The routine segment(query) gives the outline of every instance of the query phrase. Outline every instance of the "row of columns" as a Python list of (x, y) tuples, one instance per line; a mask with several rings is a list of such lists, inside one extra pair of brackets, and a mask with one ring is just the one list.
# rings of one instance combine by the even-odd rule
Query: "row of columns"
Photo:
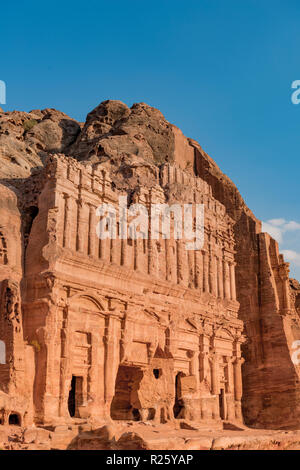
[(202, 292), (207, 292), (220, 299), (236, 300), (235, 265), (234, 260), (223, 255), (217, 255), (206, 250), (186, 250), (184, 240), (165, 239), (155, 240), (147, 239), (129, 240), (120, 240), (117, 232), (116, 239), (101, 240), (97, 237), (96, 230), (97, 220), (95, 207), (91, 204), (84, 203), (69, 195), (64, 195), (64, 221), (62, 245), (66, 248), (109, 262), (115, 263), (169, 281), (188, 287), (197, 289)]
[[(100, 331), (92, 331), (90, 334), (90, 355), (91, 361), (86, 371), (86, 376), (82, 371), (83, 381), (83, 405), (86, 406), (92, 402), (93, 410), (89, 408), (86, 412), (103, 417), (110, 417), (110, 407), (115, 391), (115, 384), (119, 363), (119, 342), (118, 338), (119, 326), (119, 317), (110, 313), (106, 318), (105, 334), (101, 338)], [(71, 351), (74, 350), (72, 325), (69, 318), (69, 314), (66, 314), (63, 320), (61, 334), (62, 348), (61, 346), (60, 370), (59, 416), (68, 416), (68, 398), (72, 376), (75, 372)]]
[[(242, 375), (241, 366), (244, 361), (241, 357), (233, 356), (224, 356), (220, 354), (209, 352), (209, 337), (207, 343), (204, 339), (203, 349), (199, 355), (196, 351), (188, 351), (187, 355), (189, 359), (189, 375), (194, 376), (196, 380), (196, 387), (199, 391), (200, 382), (204, 381), (210, 389), (211, 396), (205, 395), (200, 395), (200, 415), (205, 418), (242, 420), (241, 406), (242, 390)], [(223, 373), (222, 369), (224, 369), (224, 377), (222, 377)], [(195, 401), (194, 406), (198, 406)]]
[[(104, 415), (109, 416), (110, 412), (110, 405), (115, 392), (115, 382), (120, 361), (120, 318), (111, 312), (103, 319), (103, 323), (97, 330), (93, 329), (90, 333), (91, 360), (84, 384), (84, 396), (90, 398), (96, 411), (103, 410)], [(61, 328), (58, 332), (61, 343), (61, 348), (55, 347), (54, 335), (40, 335), (39, 340), (41, 351), (37, 353), (43, 361), (48, 361), (40, 371), (43, 375), (45, 370), (47, 375), (44, 402), (46, 417), (50, 419), (55, 407), (55, 397), (59, 397), (60, 405), (59, 415), (63, 416), (67, 414), (67, 403), (70, 381), (74, 372), (71, 353), (74, 349), (72, 332), (74, 328), (73, 321), (70, 317), (69, 308), (63, 308)], [(195, 351), (188, 351), (189, 363), (189, 374), (195, 376), (198, 390), (200, 381), (206, 380), (210, 383), (212, 395), (218, 396), (221, 388), (220, 375), (221, 355), (209, 352), (210, 336), (205, 336), (203, 340), (203, 349), (199, 354)], [(236, 402), (240, 402), (242, 395), (242, 383), (241, 366), (244, 360), (239, 357), (227, 356), (225, 367), (227, 367), (227, 381), (226, 394), (230, 395)], [(56, 351), (60, 356), (59, 374), (55, 380), (59, 381), (59, 393), (56, 393), (53, 380), (55, 376), (54, 365), (57, 361)], [(45, 354), (45, 347), (48, 351), (48, 358)], [(51, 317), (55, 317), (53, 307)], [(100, 331), (105, 333), (101, 338)], [(129, 340), (130, 336), (124, 339)]]
[[(244, 358), (230, 357), (226, 357), (227, 378), (227, 382), (226, 393), (233, 393), (235, 400), (240, 401), (242, 397), (242, 376), (241, 367), (244, 361)], [(220, 381), (219, 376), (220, 370), (220, 360), (218, 355), (214, 355), (209, 358), (211, 368), (212, 388), (212, 395), (219, 395), (220, 391)]]

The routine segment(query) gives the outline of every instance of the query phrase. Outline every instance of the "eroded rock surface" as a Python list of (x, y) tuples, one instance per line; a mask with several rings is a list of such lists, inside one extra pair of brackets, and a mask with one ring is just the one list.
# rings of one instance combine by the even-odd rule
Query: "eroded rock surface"
[[(298, 429), (300, 425), (300, 369), (293, 359), (293, 343), (300, 338), (300, 284), (289, 278), (289, 268), (272, 237), (261, 232), (261, 224), (246, 205), (234, 184), (195, 141), (186, 137), (157, 110), (143, 103), (128, 107), (120, 101), (105, 101), (95, 108), (82, 124), (53, 109), (0, 113), (0, 298), (2, 313), (0, 320), (0, 424), (18, 433), (15, 442), (37, 447), (44, 440), (49, 448), (73, 446), (105, 446), (117, 441), (119, 447), (158, 448), (189, 448), (205, 446), (192, 436), (203, 426), (216, 432), (227, 423), (229, 433), (240, 432), (244, 423), (262, 429)], [(160, 231), (158, 238), (99, 240), (96, 234), (97, 208), (102, 202), (118, 209), (119, 196), (127, 197), (127, 205), (138, 203), (149, 209), (152, 204), (203, 204), (205, 212), (204, 245), (199, 249), (186, 251), (185, 239), (175, 239), (171, 224), (171, 239), (165, 239)], [(162, 430), (174, 429), (174, 438), (155, 444), (156, 427)], [(122, 428), (124, 433), (113, 440), (110, 428), (101, 428), (100, 423)], [(146, 440), (141, 426), (152, 430)], [(244, 446), (231, 439), (227, 447)], [(226, 446), (213, 442), (207, 448)], [(129, 420), (133, 429), (123, 429)], [(120, 219), (115, 231), (120, 235)], [(94, 429), (103, 430), (95, 438)]]
[(0, 157), (1, 161), (0, 174), (0, 178), (25, 178), (29, 176), (33, 168), (42, 167), (49, 152), (64, 152), (75, 140), (80, 131), (80, 124), (63, 113), (54, 109), (46, 109), (42, 110), (34, 110), (29, 113), (16, 111), (12, 112), (6, 112), (0, 111)]

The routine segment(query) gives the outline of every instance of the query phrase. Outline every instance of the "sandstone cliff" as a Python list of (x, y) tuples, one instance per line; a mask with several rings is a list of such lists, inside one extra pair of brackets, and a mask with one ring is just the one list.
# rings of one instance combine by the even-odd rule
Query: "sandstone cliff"
[[(165, 162), (174, 163), (182, 169), (205, 180), (212, 189), (213, 196), (225, 206), (229, 215), (235, 222), (237, 299), (240, 303), (239, 317), (244, 323), (247, 340), (243, 350), (245, 362), (243, 368), (243, 409), (245, 422), (255, 427), (300, 427), (300, 408), (298, 404), (300, 396), (299, 376), (300, 370), (291, 360), (291, 348), (294, 340), (300, 339), (299, 300), (300, 285), (293, 280), (287, 290), (288, 267), (279, 253), (277, 243), (267, 234), (261, 233), (261, 224), (246, 205), (234, 184), (194, 140), (186, 138), (177, 127), (169, 123), (159, 111), (143, 103), (136, 104), (129, 108), (121, 101), (104, 101), (89, 114), (84, 125), (53, 109), (35, 110), (29, 113), (19, 112), (0, 112), (0, 172), (1, 192), (4, 186), (18, 195), (18, 201), (11, 196), (8, 201), (22, 217), (23, 250), (35, 215), (36, 199), (43, 183), (36, 177), (45, 164), (49, 153), (60, 153), (74, 158), (87, 165), (101, 163), (109, 170), (114, 186), (118, 189), (127, 191), (129, 195), (139, 187), (151, 187), (156, 180), (161, 164)], [(164, 188), (170, 200), (176, 192), (184, 198), (185, 185), (178, 184)], [(15, 276), (18, 281), (20, 276), (16, 271)]]

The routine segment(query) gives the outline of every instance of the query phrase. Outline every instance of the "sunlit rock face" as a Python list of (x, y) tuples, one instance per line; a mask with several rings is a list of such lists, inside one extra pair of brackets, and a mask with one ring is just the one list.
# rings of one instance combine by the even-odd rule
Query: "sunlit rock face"
[[(61, 112), (51, 109), (22, 112), (0, 112), (0, 331), (1, 351), (5, 350), (5, 361), (0, 359), (0, 425), (38, 426), (43, 439), (57, 438), (64, 449), (75, 436), (69, 430), (77, 426), (95, 428), (109, 423), (146, 422), (174, 429), (204, 426), (217, 429), (225, 422), (268, 428), (299, 427), (299, 367), (292, 358), (294, 341), (300, 338), (300, 287), (296, 280), (289, 280), (288, 265), (278, 251), (277, 243), (267, 234), (261, 232), (261, 225), (245, 204), (236, 187), (196, 142), (187, 138), (157, 110), (143, 103), (136, 104), (129, 108), (121, 101), (104, 101), (89, 114), (84, 124), (77, 122)], [(186, 250), (186, 238), (175, 239), (171, 217), (171, 238), (151, 236), (151, 204), (202, 204), (204, 208), (204, 244), (196, 250)], [(120, 196), (127, 197), (127, 204), (142, 204), (149, 212), (149, 232), (144, 239), (99, 239), (95, 231), (100, 219), (96, 209), (105, 202), (118, 210)], [(33, 438), (29, 432), (22, 442)], [(40, 426), (48, 426), (48, 436)], [(109, 441), (107, 435), (101, 445)]]

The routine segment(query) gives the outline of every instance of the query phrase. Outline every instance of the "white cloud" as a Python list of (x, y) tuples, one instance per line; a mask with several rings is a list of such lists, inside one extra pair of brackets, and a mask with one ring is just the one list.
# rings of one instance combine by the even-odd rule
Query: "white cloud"
[(263, 222), (262, 225), (262, 231), (268, 233), (279, 243), (283, 242), (282, 229), (276, 226), (275, 226), (268, 222)]
[(294, 265), (299, 266), (300, 266), (300, 253), (296, 252), (292, 250), (281, 250), (281, 251), (284, 256), (285, 260), (286, 260), (293, 263)]
[(300, 230), (300, 224), (294, 221), (292, 221), (288, 222), (285, 226), (285, 231), (289, 231)]
[(277, 219), (272, 219), (268, 221), (269, 224), (277, 226), (281, 226), (285, 224), (286, 223), (285, 219), (281, 218)]
[(294, 221), (287, 221), (282, 218), (278, 218), (280, 219), (272, 219), (262, 223), (262, 228), (263, 232), (268, 232), (278, 243), (282, 243), (283, 241), (283, 235), (285, 232), (292, 231), (300, 230), (300, 224)]
[[(286, 234), (297, 231), (300, 231), (300, 223), (293, 221), (288, 221), (282, 217), (277, 219), (272, 219), (262, 223), (262, 228), (263, 232), (267, 232), (279, 243), (280, 247), (280, 251), (284, 256), (285, 260), (291, 263), (292, 273), (295, 276), (299, 278), (300, 258), (300, 253), (294, 249), (284, 249), (284, 244), (286, 247), (286, 243), (290, 244), (290, 237)], [(293, 246), (293, 248), (299, 249), (299, 244), (294, 238), (293, 245), (297, 244), (297, 247)]]

